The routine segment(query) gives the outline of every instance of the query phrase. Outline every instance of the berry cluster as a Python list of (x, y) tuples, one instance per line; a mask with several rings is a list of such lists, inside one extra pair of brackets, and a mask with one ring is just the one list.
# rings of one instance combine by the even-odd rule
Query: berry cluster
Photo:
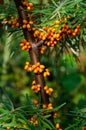
[(9, 21), (8, 20), (8, 25), (12, 26), (10, 27), (12, 28), (16, 28), (20, 27), (18, 16), (17, 18), (14, 18), (13, 15)]
[(32, 65), (32, 69), (36, 75), (38, 73), (43, 73), (45, 68), (45, 66), (40, 64), (40, 62), (35, 63), (37, 64)]
[[(9, 126), (7, 126), (6, 130), (11, 130), (11, 127)], [(18, 127), (16, 126), (13, 127), (14, 130), (18, 130)]]
[(28, 11), (34, 10), (32, 9), (34, 8), (32, 3), (30, 2), (24, 1), (23, 0), (22, 5), (27, 8)]
[(30, 43), (25, 39), (22, 39), (21, 43), (20, 44), (20, 48), (21, 46), (22, 50), (28, 51), (28, 53), (31, 47)]
[(52, 103), (47, 104), (49, 105), (44, 104), (43, 103), (42, 108), (50, 110), (54, 108), (53, 107)]
[(24, 69), (28, 71), (29, 72), (33, 71), (32, 70), (32, 68), (29, 62), (26, 62)]
[(46, 76), (50, 76), (50, 73), (48, 69), (45, 69), (44, 73), (43, 71), (43, 76), (46, 77)]
[(54, 111), (53, 116), (54, 119), (57, 118), (57, 112), (55, 112)]
[(49, 97), (52, 93), (53, 91), (53, 88), (48, 88), (48, 86), (45, 86), (44, 89), (47, 95), (48, 93)]
[[(80, 25), (77, 25), (76, 28), (72, 29), (71, 29), (69, 25), (66, 24), (60, 25), (60, 21), (58, 20), (56, 20), (53, 26), (48, 27), (44, 27), (40, 30), (34, 29), (34, 37), (38, 40), (43, 40), (44, 41), (44, 45), (51, 46), (55, 46), (58, 42), (58, 41), (62, 40), (62, 39), (67, 37), (72, 38), (80, 34)], [(62, 26), (60, 30), (57, 28), (60, 26)]]
[[(35, 80), (33, 80), (31, 89), (37, 93), (40, 91), (40, 86), (41, 85), (37, 84)], [(36, 102), (35, 101), (35, 103), (36, 103)]]
[(38, 120), (34, 118), (36, 117), (30, 117), (32, 118), (28, 120), (31, 124), (36, 125), (38, 125)]
[(36, 74), (38, 74), (42, 73), (44, 77), (51, 75), (50, 74), (49, 70), (44, 68), (46, 67), (45, 66), (40, 64), (40, 62), (35, 63), (37, 64), (32, 65), (31, 66), (29, 62), (26, 62), (24, 69), (27, 71), (32, 71)]
[[(33, 80), (31, 89), (35, 92), (38, 93), (40, 90), (40, 85), (35, 82), (37, 81)], [(36, 103), (36, 102), (35, 101), (35, 103)]]
[(29, 22), (25, 19), (24, 18), (22, 28), (24, 29), (28, 29), (26, 30), (31, 31), (33, 23), (33, 21), (31, 19)]
[(33, 101), (34, 107), (37, 107), (39, 102), (37, 101), (39, 100), (34, 99)]
[(44, 54), (45, 50), (45, 48), (43, 47), (40, 48), (40, 53), (43, 54)]
[[(19, 130), (20, 128), (18, 126), (14, 125), (11, 126), (9, 125), (10, 126), (6, 125), (6, 122), (2, 122), (2, 127), (4, 125), (8, 126), (6, 128), (6, 130)], [(22, 124), (22, 128), (27, 128), (27, 125), (26, 124)]]
[(30, 88), (35, 92), (38, 93), (40, 90), (40, 85), (38, 84), (34, 85)]
[(66, 24), (65, 23), (62, 27), (62, 28), (61, 32), (62, 38), (71, 37), (71, 38), (75, 37), (75, 36), (80, 34), (80, 26), (78, 24), (75, 29), (70, 29), (70, 26)]

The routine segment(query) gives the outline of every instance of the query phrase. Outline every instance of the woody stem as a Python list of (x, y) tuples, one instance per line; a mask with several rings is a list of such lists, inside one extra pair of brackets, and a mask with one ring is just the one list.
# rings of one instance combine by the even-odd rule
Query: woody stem
[[(35, 41), (35, 39), (33, 35), (33, 31), (29, 31), (26, 29), (24, 29), (22, 28), (23, 33), (25, 38), (29, 43), (30, 41), (31, 47), (29, 54), (30, 52), (30, 56), (32, 64), (37, 64), (35, 63), (40, 62), (39, 55), (39, 51), (38, 46), (42, 43), (44, 42), (42, 41), (38, 42), (38, 45)], [(46, 94), (44, 90), (45, 82), (44, 78), (42, 74), (35, 74), (35, 77), (36, 83), (40, 85), (41, 87), (40, 93), (41, 95), (41, 101), (42, 103), (47, 105), (49, 102), (49, 98)], [(27, 17), (27, 12), (23, 9), (23, 5), (22, 4), (23, 0), (14, 0), (16, 6), (18, 11), (19, 19), (21, 27), (22, 27), (23, 23), (24, 18), (25, 19), (28, 20)]]

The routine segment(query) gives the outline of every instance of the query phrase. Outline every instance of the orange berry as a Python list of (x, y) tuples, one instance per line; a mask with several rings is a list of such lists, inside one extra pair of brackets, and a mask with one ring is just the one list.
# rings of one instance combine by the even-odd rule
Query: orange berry
[(31, 10), (31, 7), (29, 6), (27, 6), (27, 10)]
[(24, 45), (24, 43), (20, 43), (20, 47), (23, 47)]
[(29, 2), (28, 5), (31, 7), (33, 7), (33, 4)]
[(39, 72), (42, 73), (43, 71), (43, 69), (41, 68), (39, 68)]
[(36, 68), (34, 71), (35, 74), (39, 72), (38, 71)]
[(27, 70), (28, 69), (28, 65), (25, 65), (24, 69)]
[(34, 79), (32, 83), (34, 86), (36, 83), (36, 81)]
[(43, 103), (42, 108), (47, 108), (46, 104), (44, 104)]
[(28, 46), (31, 44), (28, 42), (24, 43)]
[(59, 129), (60, 127), (59, 123), (56, 123), (56, 129)]
[(45, 40), (47, 36), (48, 35), (43, 35), (42, 38), (42, 40)]
[(56, 29), (60, 26), (57, 24), (54, 26), (55, 28)]
[(27, 24), (27, 29), (30, 29), (30, 24)]
[(43, 46), (40, 51), (41, 54), (43, 54), (45, 50), (45, 48)]
[(33, 21), (29, 21), (29, 24), (32, 25), (33, 25)]
[(49, 94), (49, 89), (47, 89), (46, 92), (46, 94)]
[(28, 2), (24, 1), (21, 3), (25, 6), (28, 4), (26, 3)]
[(52, 92), (53, 92), (53, 88), (49, 88), (49, 91)]
[(31, 72), (32, 71), (32, 67), (29, 67), (28, 70), (29, 71)]
[(22, 50), (26, 50), (27, 48), (26, 44), (25, 46), (22, 47)]
[(40, 62), (37, 62), (36, 65), (37, 67), (40, 66)]
[(46, 67), (44, 65), (40, 65), (40, 68), (44, 69)]
[(34, 125), (38, 125), (38, 121), (36, 120), (35, 119)]
[(26, 39), (22, 39), (22, 42), (25, 43), (28, 41)]
[(10, 127), (7, 127), (6, 130), (10, 130)]
[(61, 21), (57, 20), (56, 19), (55, 24), (60, 24), (60, 22)]
[(48, 86), (44, 86), (44, 90), (47, 90), (48, 88)]
[(53, 115), (54, 120), (56, 117), (57, 119), (57, 115), (56, 111)]
[(76, 33), (74, 32), (71, 34), (74, 36), (76, 36)]
[(53, 109), (53, 107), (48, 107), (48, 111), (49, 110)]
[(33, 102), (36, 106), (38, 104), (38, 100), (33, 100)]
[(49, 102), (48, 107), (53, 105), (51, 104), (53, 103), (50, 103)]
[(50, 46), (50, 42), (47, 42), (47, 45)]
[(29, 65), (31, 63), (27, 62), (26, 61), (26, 65)]
[(74, 31), (74, 33), (77, 33), (79, 31), (77, 27)]
[(16, 27), (19, 27), (20, 24), (17, 22), (16, 25)]
[(80, 29), (80, 25), (77, 25), (76, 28)]
[(25, 24), (27, 24), (28, 23), (26, 19), (24, 19), (23, 22)]
[(25, 24), (23, 24), (22, 27), (24, 29), (28, 26)]
[(31, 88), (33, 91), (35, 89), (35, 85), (34, 84)]
[(60, 34), (58, 32), (56, 35), (57, 40), (60, 36)]

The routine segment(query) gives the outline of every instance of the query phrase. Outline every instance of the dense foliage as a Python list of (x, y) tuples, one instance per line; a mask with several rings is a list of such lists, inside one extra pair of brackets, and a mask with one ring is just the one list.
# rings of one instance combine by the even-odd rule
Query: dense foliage
[[(85, 129), (86, 125), (86, 62), (86, 56), (85, 52), (86, 40), (86, 2), (83, 0), (25, 0), (27, 1), (19, 0), (21, 1), (13, 0), (5, 0), (1, 1), (0, 8), (0, 129), (5, 130), (41, 130), (39, 129), (47, 130), (45, 129), (54, 130), (78, 130)], [(36, 55), (34, 59), (34, 57), (34, 51)]]

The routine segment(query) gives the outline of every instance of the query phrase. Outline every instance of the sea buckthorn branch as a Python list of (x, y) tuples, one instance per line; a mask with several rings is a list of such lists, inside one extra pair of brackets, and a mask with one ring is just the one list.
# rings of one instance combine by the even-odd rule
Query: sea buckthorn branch
[[(31, 30), (26, 29), (28, 28), (24, 28), (22, 27), (24, 24), (24, 20), (28, 21), (28, 16), (27, 18), (28, 15), (26, 11), (25, 9), (24, 11), (24, 5), (21, 3), (25, 2), (23, 0), (19, 0), (18, 2), (18, 0), (14, 0), (15, 3), (18, 11), (20, 25), (21, 25), (24, 35), (24, 36), (26, 40), (26, 41), (30, 43), (30, 48), (29, 49), (31, 50), (29, 50), (31, 61), (33, 65), (37, 63), (38, 61), (39, 63), (39, 50), (38, 46), (40, 46), (43, 42), (44, 41), (39, 41), (37, 44), (36, 42), (33, 35), (33, 31)], [(44, 78), (42, 74), (42, 73), (37, 74), (39, 73), (35, 74), (35, 79), (37, 84), (40, 85), (40, 90), (42, 101), (42, 103), (47, 104), (49, 104), (49, 99), (47, 95), (44, 90), (45, 82)], [(19, 44), (22, 46), (23, 46), (23, 44)], [(21, 48), (24, 49), (25, 51), (25, 48)]]

